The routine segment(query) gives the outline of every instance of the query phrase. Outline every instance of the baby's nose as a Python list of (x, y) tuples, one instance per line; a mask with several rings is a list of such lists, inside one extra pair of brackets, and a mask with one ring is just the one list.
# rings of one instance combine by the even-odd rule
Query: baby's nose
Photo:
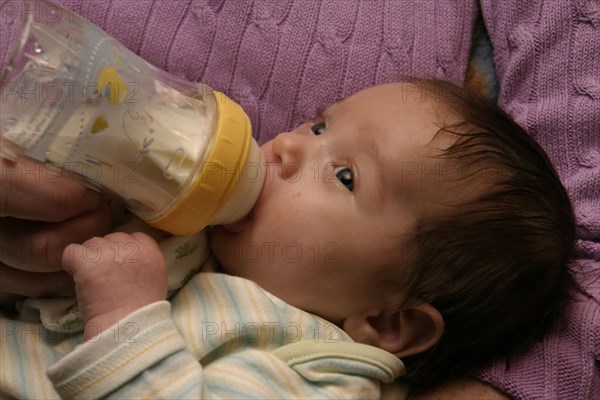
[(306, 154), (306, 138), (297, 133), (291, 132), (286, 132), (278, 135), (273, 141), (272, 148), (273, 154), (281, 159), (281, 174), (284, 179), (294, 179), (300, 172), (302, 163)]

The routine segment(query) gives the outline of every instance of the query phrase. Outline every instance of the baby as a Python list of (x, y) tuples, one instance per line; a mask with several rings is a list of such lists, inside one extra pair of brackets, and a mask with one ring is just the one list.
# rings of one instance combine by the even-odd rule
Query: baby
[[(82, 343), (61, 341), (61, 348), (48, 353), (49, 379), (62, 397), (179, 398), (237, 397), (280, 398), (373, 398), (381, 396), (382, 384), (402, 381), (423, 384), (465, 374), (499, 356), (517, 350), (541, 335), (565, 302), (572, 283), (566, 266), (573, 245), (575, 224), (568, 196), (542, 149), (498, 107), (451, 84), (436, 80), (412, 80), (368, 88), (333, 105), (319, 117), (262, 145), (268, 169), (265, 185), (251, 215), (236, 224), (213, 227), (208, 238), (218, 265), (209, 264), (166, 303), (167, 269), (157, 243), (144, 233), (114, 233), (66, 248), (62, 264), (73, 275), (80, 309), (86, 324)], [(91, 245), (100, 250), (92, 262), (83, 250)]]

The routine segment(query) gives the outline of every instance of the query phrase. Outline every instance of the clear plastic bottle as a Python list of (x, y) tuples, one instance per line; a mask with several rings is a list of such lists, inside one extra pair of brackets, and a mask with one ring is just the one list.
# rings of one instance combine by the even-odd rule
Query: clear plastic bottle
[(23, 0), (23, 22), (10, 59), (0, 75), (1, 93), (0, 131), (2, 136), (1, 156), (7, 158), (24, 155), (43, 162), (49, 162), (82, 175), (91, 186), (119, 197), (129, 209), (152, 225), (175, 234), (193, 233), (209, 225), (232, 223), (244, 217), (256, 202), (264, 181), (262, 152), (252, 137), (249, 119), (241, 107), (229, 98), (205, 85), (191, 83), (159, 70), (136, 55), (99, 28), (75, 14), (49, 1)]

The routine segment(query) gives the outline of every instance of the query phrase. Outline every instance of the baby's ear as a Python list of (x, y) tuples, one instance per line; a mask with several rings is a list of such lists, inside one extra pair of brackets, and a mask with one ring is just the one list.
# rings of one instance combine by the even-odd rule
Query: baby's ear
[(437, 343), (441, 338), (444, 328), (444, 321), (438, 310), (429, 304), (416, 300), (392, 314), (380, 312), (375, 315), (363, 317), (352, 317), (345, 320), (342, 327), (355, 341), (378, 347), (396, 355), (400, 358), (424, 352)]

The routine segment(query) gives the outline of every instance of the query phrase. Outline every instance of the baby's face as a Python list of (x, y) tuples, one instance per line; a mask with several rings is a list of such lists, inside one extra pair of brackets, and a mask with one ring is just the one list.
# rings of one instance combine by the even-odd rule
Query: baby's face
[(319, 120), (307, 122), (290, 132), (283, 133), (262, 146), (268, 166), (269, 173), (251, 219), (227, 226), (216, 226), (211, 236), (211, 245), (225, 272), (250, 279), (289, 304), (321, 316), (335, 323), (340, 323), (352, 313), (365, 313), (380, 306), (385, 299), (386, 279), (392, 271), (401, 268), (403, 258), (402, 235), (410, 233), (424, 198), (435, 192), (435, 182), (425, 179), (422, 169), (428, 143), (438, 129), (433, 120), (431, 103), (415, 92), (415, 87), (408, 84), (389, 84), (366, 89), (330, 107)]

